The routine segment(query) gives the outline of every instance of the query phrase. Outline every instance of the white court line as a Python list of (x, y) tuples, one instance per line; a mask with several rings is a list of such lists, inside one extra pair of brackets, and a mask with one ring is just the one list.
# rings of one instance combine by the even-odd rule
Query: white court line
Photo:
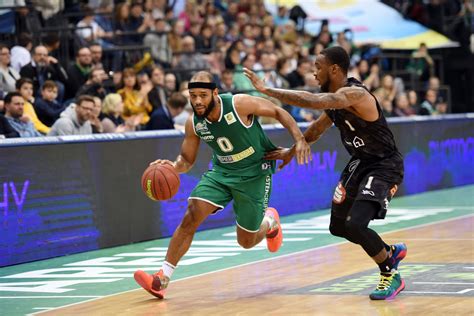
[(474, 239), (468, 238), (429, 238), (405, 238), (402, 240), (407, 241), (470, 241), (474, 242)]
[(55, 308), (53, 307), (36, 307), (31, 309), (40, 310), (47, 310)]
[(412, 284), (435, 284), (452, 285), (474, 285), (474, 283), (468, 282), (412, 282)]
[[(313, 251), (327, 248), (347, 243), (350, 243), (347, 241), (344, 241), (301, 251), (261, 260), (221, 269), (197, 275), (187, 277), (173, 281), (173, 283), (186, 280), (228, 270), (242, 267), (254, 264), (278, 259), (301, 254)], [(474, 215), (471, 214), (461, 216), (437, 221), (394, 230), (382, 233), (379, 235), (386, 235), (384, 234), (394, 233), (406, 230), (416, 229), (432, 225), (434, 225), (456, 220), (472, 217), (474, 217)], [(145, 291), (141, 288), (135, 289), (103, 296), (99, 298), (95, 298), (54, 308), (53, 310), (56, 310), (76, 305), (93, 301), (103, 298), (106, 298), (134, 291)], [(36, 313), (27, 314), (27, 316), (39, 315), (44, 312), (34, 312)], [(408, 291), (403, 291), (406, 293)]]
[(97, 298), (95, 299), (106, 297), (104, 296), (0, 296), (0, 299), (25, 299), (44, 298)]
[(425, 291), (404, 291), (401, 293), (418, 294), (445, 294), (449, 295), (456, 294), (461, 294), (463, 293), (455, 292), (443, 292)]

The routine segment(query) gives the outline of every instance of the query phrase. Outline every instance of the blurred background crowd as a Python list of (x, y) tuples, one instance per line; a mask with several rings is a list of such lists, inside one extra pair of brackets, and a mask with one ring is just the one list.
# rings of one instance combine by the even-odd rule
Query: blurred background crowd
[[(458, 82), (474, 83), (472, 76), (460, 77), (453, 71), (446, 75), (447, 63), (472, 64), (471, 40), (473, 31), (473, 4), (471, 0), (383, 1), (404, 15), (448, 36), (460, 46), (447, 52), (429, 49), (429, 43), (422, 43), (413, 51), (385, 51), (373, 43), (356, 44), (353, 31), (349, 29), (334, 33), (329, 19), (322, 19), (319, 32), (310, 35), (304, 27), (308, 14), (299, 6), (278, 5), (274, 13), (269, 12), (263, 0), (186, 0), (181, 11), (176, 9), (176, 1), (168, 0), (4, 0), (0, 2), (3, 15), (0, 24), (0, 134), (4, 137), (30, 137), (50, 135), (70, 135), (182, 128), (192, 109), (188, 100), (187, 82), (195, 71), (208, 70), (213, 74), (221, 92), (258, 94), (242, 71), (243, 67), (254, 69), (271, 87), (308, 90), (317, 94), (319, 86), (313, 75), (314, 58), (322, 49), (336, 45), (343, 47), (351, 57), (350, 76), (360, 79), (375, 96), (387, 117), (398, 116), (432, 115), (472, 111), (472, 91), (455, 92)], [(318, 111), (303, 110), (271, 100), (285, 109), (299, 122), (313, 121), (319, 115)], [(262, 123), (275, 123), (265, 119)]]

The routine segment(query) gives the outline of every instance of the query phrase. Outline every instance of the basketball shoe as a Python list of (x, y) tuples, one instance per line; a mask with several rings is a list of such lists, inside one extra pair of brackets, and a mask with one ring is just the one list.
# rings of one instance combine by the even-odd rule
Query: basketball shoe
[(283, 238), (282, 230), (280, 222), (279, 215), (276, 209), (268, 207), (265, 212), (265, 216), (271, 217), (273, 219), (273, 223), (269, 229), (266, 235), (267, 247), (270, 252), (277, 252), (281, 246)]
[(395, 296), (405, 288), (405, 282), (401, 277), (398, 271), (392, 269), (393, 273), (384, 273), (386, 272), (380, 274), (380, 279), (379, 283), (376, 288), (369, 296), (371, 300), (389, 300), (395, 298)]
[(160, 299), (164, 299), (165, 290), (169, 283), (169, 278), (163, 274), (163, 270), (160, 270), (152, 275), (138, 269), (134, 274), (134, 278), (137, 283), (143, 288), (151, 294), (159, 298)]
[(392, 261), (393, 269), (398, 270), (398, 266), (400, 262), (400, 261), (404, 259), (407, 253), (407, 246), (403, 243), (396, 243), (398, 244), (391, 245), (392, 255), (391, 257)]

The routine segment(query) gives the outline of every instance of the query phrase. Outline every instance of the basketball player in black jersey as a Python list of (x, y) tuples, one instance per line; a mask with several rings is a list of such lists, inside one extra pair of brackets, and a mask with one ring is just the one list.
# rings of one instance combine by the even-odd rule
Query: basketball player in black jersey
[[(251, 81), (257, 90), (267, 95), (278, 99), (284, 103), (310, 109), (324, 109), (323, 114), (307, 128), (304, 134), (307, 142), (311, 144), (317, 141), (326, 130), (334, 124), (340, 131), (341, 139), (351, 158), (341, 176), (333, 197), (329, 230), (333, 235), (345, 238), (354, 243), (359, 244), (378, 265), (381, 271), (380, 282), (369, 298), (375, 300), (392, 299), (406, 286), (398, 271), (398, 264), (405, 257), (407, 250), (405, 244), (401, 243), (390, 246), (385, 243), (377, 233), (367, 226), (372, 219), (384, 219), (389, 202), (395, 193), (403, 178), (403, 158), (396, 146), (393, 136), (388, 126), (379, 104), (375, 98), (360, 82), (353, 78), (346, 78), (350, 62), (349, 57), (342, 47), (331, 47), (324, 50), (316, 57), (314, 77), (319, 81), (323, 93), (315, 94), (304, 91), (285, 90), (266, 87), (263, 81), (250, 70), (244, 69), (245, 74)], [(290, 162), (295, 152), (294, 148), (281, 148), (268, 154), (266, 158), (284, 160), (280, 168)]]

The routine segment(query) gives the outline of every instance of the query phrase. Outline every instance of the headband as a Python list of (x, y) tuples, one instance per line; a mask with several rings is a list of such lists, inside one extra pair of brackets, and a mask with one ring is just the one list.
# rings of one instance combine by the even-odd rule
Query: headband
[(217, 88), (217, 87), (216, 83), (212, 82), (191, 82), (189, 83), (188, 84), (188, 89), (200, 88), (213, 90)]

